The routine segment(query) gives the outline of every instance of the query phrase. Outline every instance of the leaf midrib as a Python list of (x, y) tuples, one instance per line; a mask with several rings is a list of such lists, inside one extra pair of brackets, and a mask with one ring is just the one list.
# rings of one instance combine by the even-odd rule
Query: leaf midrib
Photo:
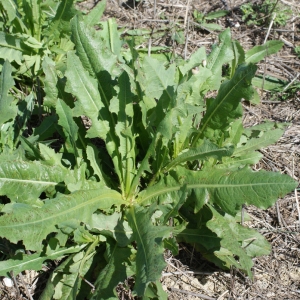
[[(266, 183), (257, 183), (237, 184), (186, 184), (186, 188), (189, 189), (210, 188), (234, 188), (243, 187), (264, 186), (277, 185), (277, 187), (280, 183), (276, 182), (272, 183), (273, 182), (270, 182)], [(184, 185), (177, 185), (179, 186), (169, 187), (165, 187), (162, 189), (157, 190), (151, 193), (145, 197), (141, 197), (137, 202), (139, 203), (143, 203), (147, 200), (160, 195), (180, 190), (183, 186)], [(282, 183), (283, 184), (289, 184), (287, 183)], [(155, 187), (154, 185), (153, 188)]]
[[(211, 120), (213, 116), (214, 116), (216, 112), (220, 107), (226, 100), (232, 92), (245, 78), (248, 75), (249, 71), (248, 69), (246, 73), (245, 71), (244, 77), (243, 75), (240, 80), (234, 85), (233, 86), (223, 98), (223, 100), (218, 103), (215, 108), (205, 122), (201, 127), (201, 129), (194, 140), (192, 144), (192, 147), (196, 145), (195, 144), (205, 130), (208, 124)], [(229, 84), (230, 82), (231, 81), (226, 82)]]
[[(101, 200), (105, 200), (106, 198), (110, 199), (112, 198), (120, 200), (126, 203), (122, 198), (120, 194), (116, 192), (117, 193), (108, 192), (110, 193), (102, 194), (99, 196), (89, 199), (89, 201), (86, 201), (79, 204), (66, 210), (59, 212), (59, 211), (53, 215), (53, 214), (40, 220), (23, 223), (10, 225), (1, 225), (0, 228), (16, 228), (22, 226), (31, 225), (45, 222), (49, 220), (59, 218), (59, 217), (67, 214), (67, 215), (74, 211), (78, 210), (85, 206), (90, 205), (94, 202)], [(41, 209), (41, 213), (45, 207), (44, 205)], [(120, 197), (115, 197), (118, 195)]]

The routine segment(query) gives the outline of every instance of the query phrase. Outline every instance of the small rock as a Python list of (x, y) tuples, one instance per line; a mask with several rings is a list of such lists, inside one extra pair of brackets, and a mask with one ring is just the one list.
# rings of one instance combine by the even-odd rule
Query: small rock
[(14, 285), (12, 280), (10, 278), (6, 277), (4, 279), (3, 277), (3, 282), (5, 286), (11, 288), (9, 287), (13, 287), (13, 285)]

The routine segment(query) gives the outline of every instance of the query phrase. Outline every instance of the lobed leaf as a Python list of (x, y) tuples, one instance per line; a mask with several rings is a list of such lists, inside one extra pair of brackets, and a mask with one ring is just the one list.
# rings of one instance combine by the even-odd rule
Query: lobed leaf
[(240, 65), (231, 80), (224, 82), (221, 86), (218, 93), (216, 99), (210, 101), (208, 105), (207, 110), (204, 116), (201, 121), (199, 132), (194, 140), (192, 144), (194, 147), (199, 137), (206, 136), (211, 136), (214, 130), (222, 130), (226, 129), (231, 122), (236, 118), (240, 117), (242, 112), (239, 108), (239, 103), (242, 98), (249, 99), (251, 98), (253, 92), (253, 88), (251, 86), (251, 81), (256, 71), (256, 66), (252, 65)]
[(232, 49), (230, 29), (229, 28), (219, 34), (219, 44), (214, 46), (207, 60), (207, 68), (212, 72), (212, 76), (211, 76), (206, 84), (209, 85), (209, 90), (218, 90), (220, 86), (222, 77), (222, 66), (230, 61), (234, 58)]
[(207, 140), (204, 140), (203, 144), (200, 147), (196, 148), (191, 148), (181, 153), (175, 158), (167, 165), (164, 167), (164, 171), (166, 172), (177, 165), (181, 164), (188, 161), (199, 160), (205, 160), (209, 158), (209, 157), (213, 157), (220, 161), (222, 160), (222, 157), (226, 156), (230, 156), (233, 152), (233, 148), (231, 147), (224, 148), (220, 148)]
[(48, 27), (45, 32), (45, 35), (50, 36), (56, 37), (60, 37), (64, 35), (65, 34), (70, 34), (71, 30), (70, 20), (78, 13), (74, 6), (74, 1), (76, 0), (66, 0), (60, 2), (58, 7), (57, 7), (55, 16), (51, 20)]
[(256, 46), (252, 48), (245, 53), (245, 62), (248, 63), (257, 63), (263, 59), (267, 56), (278, 52), (282, 47), (285, 44), (281, 41), (275, 40), (273, 41), (267, 41), (265, 44)]
[(42, 40), (41, 39), (41, 34), (43, 22), (42, 16), (41, 7), (42, 0), (23, 0), (22, 5), (24, 12), (24, 18), (26, 22), (27, 27), (30, 31), (31, 32), (31, 36), (35, 38), (38, 41)]
[(175, 101), (174, 96), (175, 74), (175, 65), (171, 65), (167, 70), (161, 62), (150, 57), (145, 57), (142, 66), (143, 73), (145, 77), (145, 81), (140, 83), (145, 91), (146, 96), (158, 99), (165, 93), (169, 103), (173, 103)]
[(21, 161), (16, 160), (14, 161), (4, 161), (0, 163), (0, 194), (5, 195), (15, 202), (22, 202), (24, 203), (32, 199), (35, 200), (39, 197), (41, 193), (45, 191), (54, 190), (57, 185), (64, 181), (67, 171), (68, 170), (59, 166), (47, 166), (40, 163), (41, 162)]
[(120, 154), (121, 162), (123, 167), (122, 172), (121, 188), (125, 195), (128, 195), (132, 180), (135, 174), (135, 160), (136, 156), (135, 149), (136, 151), (135, 138), (133, 132), (133, 115), (134, 117), (133, 104), (134, 96), (131, 92), (130, 87), (130, 83), (129, 78), (126, 72), (123, 72), (118, 79), (118, 96), (112, 99), (111, 103), (111, 107), (115, 108), (109, 110), (116, 113), (118, 117), (118, 120), (115, 128), (116, 134), (119, 138), (119, 145), (118, 149)]
[(43, 263), (47, 260), (53, 260), (60, 259), (68, 254), (79, 252), (87, 245), (80, 245), (66, 248), (60, 248), (47, 255), (44, 255), (40, 253), (36, 253), (28, 255), (23, 255), (22, 253), (18, 253), (16, 256), (11, 259), (4, 261), (0, 261), (0, 276), (10, 276), (10, 271), (13, 271), (16, 275), (26, 270), (38, 270), (36, 271), (42, 270)]
[(236, 223), (235, 219), (228, 215), (223, 216), (216, 211), (211, 205), (210, 208), (213, 214), (213, 218), (207, 222), (207, 227), (214, 232), (221, 238), (220, 244), (222, 248), (227, 250), (228, 255), (224, 257), (222, 251), (214, 251), (214, 253), (218, 259), (225, 262), (227, 268), (231, 265), (235, 265), (238, 268), (245, 271), (251, 278), (252, 276), (251, 269), (253, 265), (251, 257), (266, 255), (270, 253), (270, 245), (260, 233), (252, 229), (246, 228)]
[(134, 289), (138, 296), (142, 296), (144, 293), (149, 283), (160, 279), (161, 273), (165, 266), (163, 255), (164, 250), (163, 243), (163, 239), (169, 236), (171, 229), (165, 226), (154, 226), (151, 221), (151, 215), (148, 209), (132, 206), (128, 212), (127, 216), (129, 224), (133, 231), (133, 237), (137, 243), (136, 266), (136, 277)]
[(95, 285), (96, 289), (91, 299), (98, 300), (117, 299), (117, 294), (115, 290), (116, 286), (120, 283), (124, 282), (127, 278), (133, 275), (133, 274), (129, 267), (130, 263), (130, 257), (132, 254), (132, 250), (128, 247), (120, 247), (115, 243), (110, 240), (108, 240), (106, 244), (107, 246), (106, 250), (107, 264), (100, 272), (94, 285)]
[[(89, 73), (93, 77), (98, 77), (101, 71), (106, 71), (110, 74), (113, 74), (113, 70), (117, 61), (117, 56), (107, 49), (102, 39), (96, 31), (91, 27), (85, 24), (84, 20), (80, 16), (76, 16), (72, 19), (71, 24), (72, 34), (71, 38), (75, 45), (76, 53), (80, 59), (84, 67)], [(100, 82), (101, 87), (105, 82)], [(103, 94), (101, 95), (104, 97), (107, 95)], [(107, 105), (108, 107), (108, 101), (105, 101)], [(105, 90), (105, 87), (102, 88)]]
[(4, 58), (2, 59), (7, 60), (10, 62), (14, 61), (20, 65), (22, 64), (23, 56), (23, 52), (24, 54), (25, 50), (21, 43), (21, 39), (13, 35), (5, 33), (0, 31), (0, 58)]
[[(209, 220), (199, 228), (187, 228), (178, 233), (174, 232), (178, 241), (181, 242), (186, 242), (194, 245), (196, 249), (200, 250), (205, 258), (211, 261), (221, 268), (229, 269), (233, 265), (240, 269), (244, 270), (249, 276), (252, 276), (251, 267), (253, 266), (252, 257), (264, 255), (268, 255), (270, 251), (270, 245), (262, 235), (255, 230), (244, 227), (237, 223), (235, 218), (227, 214), (223, 215), (218, 212), (214, 207), (208, 204), (208, 208), (212, 213), (211, 219)], [(209, 211), (205, 210), (203, 214), (207, 215)]]
[(279, 129), (270, 130), (262, 135), (261, 137), (249, 139), (245, 144), (246, 145), (240, 145), (242, 146), (236, 148), (233, 154), (234, 157), (238, 157), (254, 151), (268, 146), (278, 141), (282, 135), (284, 131), (283, 130), (278, 128)]
[(9, 90), (13, 87), (15, 83), (11, 74), (12, 72), (12, 68), (9, 62), (6, 60), (4, 64), (3, 63), (2, 71), (0, 79), (0, 125), (1, 125), (7, 121), (14, 118), (17, 114), (17, 106), (12, 106), (13, 98), (9, 93)]
[(6, 13), (8, 20), (7, 19), (9, 25), (17, 16), (17, 7), (15, 2), (11, 0), (2, 0), (0, 5), (1, 5)]
[(229, 214), (234, 215), (240, 209), (243, 204), (249, 205), (251, 204), (263, 209), (265, 209), (272, 205), (278, 198), (293, 190), (298, 184), (288, 176), (277, 173), (262, 171), (258, 172), (254, 172), (248, 168), (244, 168), (239, 170), (213, 169), (198, 171), (191, 171), (177, 166), (177, 171), (171, 171), (169, 175), (162, 179), (156, 184), (141, 192), (137, 201), (142, 205), (146, 205), (154, 202), (161, 197), (180, 190), (185, 185), (188, 192), (197, 192), (195, 200), (195, 206), (199, 209), (208, 202), (217, 204), (224, 211)]
[(45, 97), (44, 98), (44, 105), (48, 107), (55, 107), (57, 101), (58, 95), (57, 82), (58, 78), (56, 73), (55, 62), (50, 59), (49, 57), (44, 57), (42, 65), (43, 71), (45, 75), (44, 86)]
[(74, 219), (81, 222), (90, 222), (92, 213), (98, 209), (107, 209), (114, 205), (126, 204), (118, 192), (105, 188), (90, 190), (83, 190), (77, 191), (68, 195), (60, 195), (53, 199), (47, 200), (41, 208), (34, 207), (24, 204), (12, 204), (13, 214), (5, 214), (0, 217), (0, 236), (4, 237), (15, 243), (22, 240), (27, 250), (41, 251), (42, 242), (50, 233), (59, 231), (57, 225), (66, 221)]
[(114, 166), (120, 180), (122, 179), (119, 154), (118, 151), (118, 146), (119, 142), (112, 128), (115, 128), (115, 124), (111, 112), (104, 105), (98, 90), (98, 83), (96, 79), (92, 78), (84, 68), (78, 57), (74, 53), (68, 52), (66, 77), (68, 78), (67, 84), (67, 90), (73, 93), (77, 98), (76, 106), (78, 111), (88, 117), (89, 117), (92, 122), (92, 126), (88, 131), (89, 138), (98, 137), (102, 138), (106, 143), (106, 148), (114, 163)]
[(89, 15), (84, 16), (84, 21), (85, 23), (88, 27), (96, 25), (100, 22), (100, 19), (102, 16), (106, 7), (106, 0), (104, 0), (99, 2), (98, 2), (94, 8), (87, 14)]
[(72, 109), (68, 107), (62, 100), (58, 99), (56, 105), (56, 111), (59, 117), (58, 124), (62, 126), (65, 136), (66, 134), (67, 141), (71, 146), (72, 152), (75, 156), (76, 158), (79, 156), (76, 144), (76, 141), (78, 137), (78, 127), (73, 119)]
[(112, 238), (116, 241), (119, 247), (125, 247), (131, 242), (132, 238), (132, 230), (129, 226), (127, 221), (124, 219), (120, 213), (115, 213), (111, 215), (105, 215), (101, 213), (94, 213), (91, 220), (88, 224), (93, 232), (98, 232), (105, 236)]

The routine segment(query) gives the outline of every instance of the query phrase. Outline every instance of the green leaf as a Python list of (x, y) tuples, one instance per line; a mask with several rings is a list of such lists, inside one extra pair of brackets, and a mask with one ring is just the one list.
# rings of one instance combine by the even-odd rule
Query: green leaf
[(222, 216), (211, 206), (210, 206), (213, 216), (212, 220), (207, 222), (207, 227), (214, 232), (221, 238), (221, 247), (227, 250), (229, 255), (224, 257), (222, 251), (215, 251), (214, 253), (219, 260), (224, 260), (227, 266), (234, 265), (238, 268), (244, 270), (251, 278), (252, 276), (251, 270), (253, 263), (250, 257), (265, 255), (269, 254), (270, 250), (270, 245), (260, 233), (252, 229), (246, 228), (236, 223), (235, 219), (228, 215)]
[(43, 22), (42, 17), (41, 6), (42, 0), (23, 0), (22, 5), (23, 3), (24, 16), (27, 26), (31, 33), (31, 36), (34, 37), (37, 41), (41, 41), (41, 34)]
[(256, 256), (267, 255), (270, 251), (270, 246), (263, 236), (255, 230), (244, 227), (237, 223), (236, 218), (226, 214), (221, 214), (209, 204), (208, 206), (197, 219), (207, 218), (209, 214), (211, 214), (210, 219), (198, 228), (188, 228), (178, 233), (174, 232), (178, 241), (192, 244), (196, 249), (200, 250), (205, 258), (211, 261), (221, 268), (229, 269), (233, 265), (243, 270), (250, 276), (252, 275), (251, 270), (253, 263), (251, 258)]
[(0, 125), (1, 125), (7, 121), (14, 118), (17, 114), (17, 107), (16, 105), (12, 106), (13, 97), (9, 94), (9, 90), (13, 87), (15, 83), (12, 76), (11, 75), (12, 71), (12, 67), (8, 61), (5, 61), (4, 65), (3, 66), (1, 75), (0, 80)]
[(203, 22), (198, 25), (198, 26), (209, 31), (213, 31), (213, 30), (217, 31), (221, 31), (222, 29), (223, 28), (219, 25), (214, 23), (209, 23)]
[(278, 89), (282, 89), (289, 83), (286, 81), (284, 81), (275, 77), (269, 76), (261, 76), (257, 75), (253, 78), (252, 83), (253, 85), (258, 88), (263, 88), (264, 90), (268, 90), (270, 91)]
[(33, 136), (29, 137), (28, 140), (30, 140), (34, 138), (39, 141), (43, 141), (53, 136), (53, 135), (56, 130), (57, 119), (57, 115), (53, 115), (55, 114), (45, 117), (45, 118), (40, 125), (34, 129)]
[(70, 34), (71, 30), (70, 20), (79, 12), (75, 9), (74, 4), (74, 0), (66, 0), (60, 2), (58, 7), (57, 8), (55, 16), (51, 21), (49, 24), (49, 28), (45, 30), (45, 35), (49, 36), (60, 37), (61, 37), (66, 34), (66, 35)]
[(209, 137), (213, 132), (211, 131), (218, 129), (223, 130), (236, 118), (241, 116), (241, 111), (238, 107), (240, 102), (242, 98), (250, 99), (253, 93), (253, 89), (251, 86), (251, 81), (256, 71), (256, 66), (252, 65), (240, 65), (231, 80), (224, 82), (221, 86), (218, 93), (217, 97), (212, 101), (208, 105), (206, 113), (201, 121), (200, 128), (199, 132), (194, 140), (192, 145), (195, 146), (198, 138), (204, 135)]
[(199, 160), (204, 160), (210, 157), (213, 157), (220, 161), (221, 161), (223, 156), (230, 156), (233, 152), (233, 148), (220, 148), (207, 140), (204, 140), (204, 142), (200, 147), (196, 148), (191, 148), (181, 153), (166, 166), (165, 165), (164, 171), (166, 172), (177, 165), (181, 164), (188, 161)]
[(77, 191), (68, 195), (60, 195), (54, 199), (47, 200), (41, 208), (34, 207), (24, 204), (13, 204), (11, 207), (14, 213), (0, 216), (0, 236), (4, 237), (15, 243), (22, 240), (27, 250), (41, 251), (42, 242), (50, 233), (59, 231), (57, 225), (67, 220), (75, 219), (84, 222), (90, 222), (92, 213), (98, 209), (107, 209), (114, 205), (118, 206), (126, 203), (118, 192), (104, 188), (92, 190), (85, 190)]
[(201, 208), (204, 204), (208, 202), (216, 204), (229, 214), (234, 215), (240, 209), (243, 204), (250, 205), (254, 205), (260, 208), (265, 209), (272, 205), (280, 197), (291, 191), (296, 187), (297, 183), (288, 176), (277, 173), (262, 171), (254, 173), (251, 169), (245, 168), (239, 170), (223, 169), (212, 169), (200, 171), (191, 171), (177, 166), (177, 171), (171, 171), (169, 175), (162, 179), (156, 184), (141, 192), (137, 201), (139, 204), (146, 205), (150, 203), (155, 203), (157, 199), (173, 192), (177, 192), (185, 186), (190, 194), (192, 191), (197, 193), (197, 198), (195, 198), (195, 203), (197, 208)]
[(25, 202), (31, 199), (35, 200), (43, 192), (49, 192), (55, 190), (56, 186), (63, 182), (66, 175), (67, 169), (56, 166), (48, 166), (44, 165), (39, 162), (21, 161), (15, 160), (17, 161), (5, 161), (0, 163), (0, 194), (5, 195), (11, 199), (11, 201), (20, 202)]
[(231, 36), (229, 28), (219, 34), (219, 44), (214, 46), (207, 60), (207, 67), (213, 74), (209, 79), (208, 85), (210, 90), (215, 90), (219, 89), (221, 83), (222, 75), (222, 66), (226, 63), (230, 62), (234, 58), (232, 49), (231, 40)]
[(87, 14), (89, 15), (84, 16), (84, 22), (88, 27), (97, 25), (100, 21), (100, 19), (102, 16), (106, 7), (106, 0), (101, 0), (103, 1), (98, 2), (94, 8)]
[(117, 299), (117, 294), (115, 290), (116, 286), (120, 283), (124, 282), (127, 278), (133, 275), (128, 266), (130, 263), (129, 259), (132, 254), (132, 250), (128, 247), (120, 247), (115, 243), (108, 239), (106, 251), (107, 263), (104, 269), (102, 269), (95, 283), (96, 290), (91, 298), (91, 299), (96, 300)]
[(243, 154), (239, 154), (236, 158), (235, 156), (231, 157), (224, 157), (222, 161), (222, 164), (217, 165), (216, 167), (218, 168), (222, 168), (239, 169), (244, 166), (249, 165), (253, 165), (259, 162), (263, 157), (263, 155), (259, 152), (247, 152)]
[(62, 100), (58, 99), (56, 105), (56, 111), (59, 117), (58, 124), (62, 126), (64, 133), (65, 134), (67, 138), (67, 142), (71, 145), (72, 153), (74, 154), (76, 158), (79, 156), (76, 144), (76, 141), (78, 137), (78, 127), (73, 119), (72, 110), (72, 109), (67, 106)]
[(211, 12), (205, 15), (205, 19), (207, 20), (211, 20), (219, 18), (225, 16), (230, 12), (226, 10), (217, 10), (219, 11)]
[[(100, 33), (95, 31), (92, 27), (86, 25), (82, 18), (76, 16), (71, 20), (72, 38), (76, 48), (76, 53), (80, 59), (85, 69), (94, 77), (99, 76), (101, 71), (106, 71), (113, 75), (113, 70), (117, 61), (117, 56), (107, 49), (103, 40), (100, 36)], [(104, 85), (108, 83), (104, 81), (105, 82), (100, 82), (100, 86), (103, 86), (101, 90), (105, 90)], [(107, 106), (108, 108), (108, 100), (106, 100)], [(103, 92), (102, 97), (106, 96)]]
[(67, 66), (66, 76), (68, 80), (67, 85), (68, 91), (73, 93), (77, 97), (77, 101), (75, 104), (80, 112), (86, 116), (89, 117), (92, 122), (92, 126), (88, 131), (88, 135), (90, 138), (99, 137), (103, 139), (106, 143), (106, 147), (113, 160), (116, 172), (121, 180), (121, 177), (118, 153), (118, 140), (112, 128), (116, 128), (110, 111), (104, 106), (99, 93), (97, 80), (91, 77), (83, 67), (78, 57), (69, 51), (67, 61), (68, 68)]
[(159, 99), (165, 92), (168, 100), (171, 104), (174, 100), (175, 102), (174, 96), (175, 74), (175, 65), (171, 65), (167, 70), (161, 62), (150, 57), (145, 57), (142, 67), (143, 73), (144, 71), (145, 80), (144, 82), (140, 82), (145, 90), (146, 95), (153, 98)]
[(38, 148), (34, 143), (32, 143), (27, 139), (22, 136), (19, 137), (23, 149), (25, 150), (26, 156), (26, 157), (31, 159), (32, 160), (42, 160), (42, 157)]
[(95, 253), (94, 249), (96, 244), (90, 244), (90, 246), (86, 247), (86, 251), (82, 251), (76, 254), (71, 255), (60, 264), (53, 272), (48, 280), (47, 285), (40, 298), (44, 300), (53, 299), (59, 299), (70, 300), (74, 299), (80, 295), (80, 290), (82, 282), (90, 268), (92, 264)]
[(121, 158), (123, 174), (122, 173), (121, 187), (124, 193), (124, 194), (128, 195), (132, 180), (135, 174), (135, 159), (136, 155), (135, 150), (135, 139), (132, 128), (133, 122), (134, 111), (133, 110), (133, 102), (134, 96), (131, 92), (130, 87), (130, 83), (129, 78), (126, 72), (123, 72), (118, 79), (118, 97), (111, 99), (111, 107), (110, 111), (117, 113), (118, 117), (118, 121), (115, 128), (116, 134), (119, 138), (120, 142), (119, 151)]
[(239, 147), (234, 151), (233, 156), (237, 157), (254, 151), (268, 146), (278, 141), (283, 134), (284, 132), (283, 130), (278, 128), (279, 129), (270, 130), (265, 133), (260, 137), (256, 138), (252, 138), (247, 141), (246, 144)]
[(195, 53), (193, 53), (188, 61), (183, 66), (179, 66), (180, 72), (181, 70), (182, 75), (184, 75), (193, 68), (194, 68), (198, 66), (205, 60), (206, 60), (206, 51), (204, 47), (200, 47), (202, 48), (197, 49)]
[(115, 213), (111, 215), (105, 215), (101, 213), (93, 213), (91, 221), (89, 224), (93, 232), (98, 232), (105, 236), (113, 238), (117, 243), (118, 247), (125, 247), (131, 242), (132, 234), (132, 230), (129, 226), (127, 220), (126, 222), (120, 213)]
[(0, 5), (1, 5), (6, 13), (8, 20), (7, 19), (9, 25), (16, 17), (17, 15), (17, 7), (15, 1), (11, 0), (2, 0)]
[(29, 255), (23, 255), (22, 253), (18, 253), (16, 256), (11, 259), (4, 261), (0, 261), (0, 276), (10, 276), (10, 271), (13, 271), (16, 275), (26, 270), (38, 270), (36, 271), (42, 270), (43, 263), (47, 260), (51, 260), (60, 259), (68, 254), (80, 252), (87, 245), (79, 245), (81, 246), (76, 246), (65, 248), (59, 248), (54, 251), (50, 254), (44, 255), (40, 253), (36, 253)]
[(53, 61), (48, 57), (44, 57), (42, 65), (43, 71), (45, 75), (44, 86), (44, 91), (46, 95), (45, 95), (43, 104), (48, 107), (55, 107), (57, 101), (58, 95), (57, 82), (58, 78), (56, 73), (55, 62)]
[(164, 250), (163, 243), (163, 239), (169, 236), (171, 229), (165, 226), (154, 226), (151, 221), (151, 214), (147, 208), (135, 207), (131, 207), (127, 215), (129, 224), (133, 230), (133, 237), (137, 243), (136, 268), (136, 279), (134, 289), (138, 296), (142, 296), (150, 282), (154, 282), (160, 279), (161, 273), (165, 266), (163, 255)]
[(281, 41), (275, 40), (273, 41), (268, 41), (263, 45), (259, 45), (254, 47), (246, 52), (245, 57), (246, 64), (247, 63), (256, 63), (260, 61), (265, 58), (265, 57), (278, 52), (282, 47), (285, 44)]
[(105, 22), (101, 22), (102, 29), (99, 33), (100, 37), (102, 37), (103, 43), (105, 44), (106, 48), (110, 50), (111, 53), (117, 55), (117, 56), (120, 60), (122, 59), (120, 55), (120, 53), (123, 42), (120, 38), (120, 34), (118, 31), (118, 24), (117, 24), (115, 19), (109, 19)]
[(91, 144), (86, 146), (86, 151), (87, 157), (93, 170), (94, 174), (95, 174), (99, 177), (100, 181), (101, 181), (105, 182), (108, 187), (109, 183), (109, 178), (107, 178), (102, 170), (102, 166), (101, 159), (99, 159), (99, 152), (95, 145)]
[(231, 62), (231, 67), (230, 78), (232, 78), (238, 66), (239, 65), (245, 62), (245, 52), (244, 50), (238, 41), (232, 41), (232, 48), (234, 55), (234, 57), (232, 61)]
[(10, 62), (14, 61), (20, 65), (22, 64), (23, 54), (25, 51), (22, 45), (21, 46), (21, 41), (18, 37), (0, 31), (0, 58), (4, 58), (2, 59), (7, 60)]
[[(92, 122), (92, 126), (88, 131), (90, 137), (100, 137), (106, 141), (106, 135), (110, 133), (110, 128), (108, 118), (102, 117), (101, 113), (104, 107), (97, 86), (97, 80), (91, 77), (82, 66), (81, 62), (77, 56), (69, 51), (68, 56), (66, 76), (68, 80), (67, 83), (67, 91), (73, 93), (77, 98), (76, 105), (80, 105), (80, 109), (86, 116), (90, 118)], [(100, 116), (100, 120), (98, 120), (99, 114)], [(106, 117), (107, 111), (105, 115)]]

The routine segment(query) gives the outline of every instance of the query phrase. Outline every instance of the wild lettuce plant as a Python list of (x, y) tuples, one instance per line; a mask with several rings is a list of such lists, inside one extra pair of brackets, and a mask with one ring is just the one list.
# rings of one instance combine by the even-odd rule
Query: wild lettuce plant
[[(5, 125), (12, 121), (11, 132), (15, 132), (17, 106), (12, 97), (13, 82), (10, 63), (6, 61), (2, 70), (0, 90), (1, 100), (1, 141), (11, 139), (10, 143), (2, 142), (3, 151), (0, 156), (0, 192), (2, 199), (0, 222), (0, 237), (18, 250), (6, 254), (7, 260), (0, 262), (0, 275), (8, 276), (11, 269), (16, 274), (27, 269), (41, 270), (45, 261), (65, 258), (52, 273), (41, 299), (117, 299), (116, 286), (131, 276), (134, 280), (133, 294), (146, 298), (168, 299), (160, 284), (161, 271), (165, 268), (164, 251), (168, 248), (175, 256), (178, 252), (178, 242), (191, 243), (206, 258), (221, 268), (227, 269), (233, 266), (252, 276), (253, 257), (270, 253), (270, 246), (261, 234), (242, 225), (239, 217), (242, 205), (253, 205), (265, 209), (296, 187), (296, 182), (288, 176), (276, 172), (254, 171), (250, 167), (263, 157), (257, 150), (277, 141), (284, 132), (276, 123), (268, 123), (248, 128), (243, 128), (241, 100), (253, 98), (252, 79), (255, 75), (258, 58), (268, 54), (260, 48), (254, 48), (245, 53), (237, 42), (232, 42), (229, 29), (222, 32), (217, 43), (208, 55), (203, 47), (198, 49), (187, 62), (164, 64), (150, 57), (140, 57), (133, 41), (126, 43), (121, 39), (114, 19), (103, 22), (99, 31), (94, 30), (82, 16), (75, 16), (71, 22), (71, 38), (76, 50), (68, 52), (64, 78), (59, 77), (55, 62), (48, 57), (43, 60), (46, 79), (44, 89), (45, 95), (43, 109), (51, 108), (52, 113), (31, 133), (21, 131), (21, 138), (5, 134)], [(59, 80), (66, 80), (64, 91), (60, 89)], [(229, 67), (229, 72), (223, 73), (225, 64)], [(196, 75), (191, 70), (196, 67), (200, 70)]]

